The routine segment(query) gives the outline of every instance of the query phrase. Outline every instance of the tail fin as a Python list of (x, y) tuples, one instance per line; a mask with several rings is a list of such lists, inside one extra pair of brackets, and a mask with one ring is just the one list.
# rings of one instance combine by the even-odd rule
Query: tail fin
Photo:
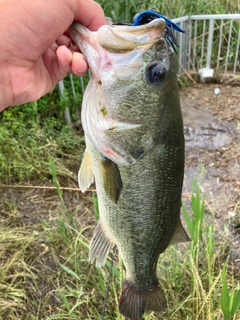
[(159, 312), (167, 308), (167, 303), (160, 285), (155, 285), (157, 286), (150, 289), (143, 290), (136, 287), (130, 282), (124, 278), (122, 289), (122, 293), (119, 302), (119, 310), (121, 314), (128, 318), (132, 320), (141, 320), (142, 317), (145, 311), (152, 311)]

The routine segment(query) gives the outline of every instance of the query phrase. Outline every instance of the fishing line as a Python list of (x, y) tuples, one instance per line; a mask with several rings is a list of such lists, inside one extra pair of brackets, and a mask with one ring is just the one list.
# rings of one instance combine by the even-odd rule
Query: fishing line
[(108, 296), (109, 289), (111, 280), (113, 265), (114, 261), (114, 255), (115, 247), (112, 253), (112, 256), (110, 264), (109, 273), (108, 277), (107, 284), (105, 291), (104, 301), (103, 304), (101, 320), (104, 320), (105, 315), (106, 307)]

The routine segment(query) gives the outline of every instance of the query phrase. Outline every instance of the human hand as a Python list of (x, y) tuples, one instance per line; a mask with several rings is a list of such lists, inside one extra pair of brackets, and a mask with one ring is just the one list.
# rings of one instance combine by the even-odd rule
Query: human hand
[(1, 0), (0, 23), (0, 41), (1, 45), (0, 60), (1, 83), (0, 84), (0, 111), (9, 106), (17, 105), (36, 100), (45, 94), (52, 91), (57, 83), (70, 73), (74, 73), (80, 76), (86, 73), (88, 67), (85, 58), (72, 43), (66, 31), (73, 21), (78, 21), (87, 27), (92, 30), (96, 30), (102, 25), (106, 23), (102, 9), (97, 3), (92, 0), (53, 0), (49, 1), (35, 0)]

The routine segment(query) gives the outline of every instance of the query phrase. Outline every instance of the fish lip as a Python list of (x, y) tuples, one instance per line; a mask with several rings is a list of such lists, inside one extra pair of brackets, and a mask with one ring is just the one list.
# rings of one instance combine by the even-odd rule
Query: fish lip
[[(164, 19), (160, 18), (153, 20), (146, 24), (137, 26), (119, 25), (114, 25), (109, 23), (100, 27), (97, 31), (91, 31), (87, 28), (78, 22), (74, 22), (69, 28), (70, 35), (73, 41), (77, 44), (81, 46), (81, 38), (87, 38), (90, 43), (98, 42), (100, 46), (101, 46), (107, 50), (113, 48), (121, 50), (124, 49), (124, 51), (131, 50), (141, 45), (145, 45), (156, 42), (160, 38), (164, 38), (165, 36), (166, 23)], [(115, 41), (117, 41), (118, 45), (114, 44)], [(109, 39), (112, 40), (109, 44)]]
[[(133, 29), (137, 31), (148, 30), (154, 28), (159, 28), (165, 31), (166, 24), (164, 19), (163, 18), (159, 18), (151, 21), (149, 23), (137, 26), (119, 25), (107, 24), (102, 26), (96, 31), (90, 31), (95, 33), (104, 28), (107, 26), (111, 26), (110, 27), (116, 30), (120, 30), (126, 32), (132, 32)], [(69, 28), (70, 32), (73, 30), (80, 32), (78, 33), (82, 33), (85, 31), (83, 30), (88, 30), (87, 28), (78, 22), (76, 21), (75, 20)]]

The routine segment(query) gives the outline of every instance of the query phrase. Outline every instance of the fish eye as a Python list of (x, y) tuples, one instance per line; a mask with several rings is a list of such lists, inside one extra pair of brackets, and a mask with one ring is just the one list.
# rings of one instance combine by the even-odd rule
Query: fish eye
[(152, 63), (148, 68), (146, 73), (147, 77), (147, 81), (151, 84), (155, 86), (161, 85), (164, 81), (166, 76), (166, 70), (165, 66), (161, 63)]

